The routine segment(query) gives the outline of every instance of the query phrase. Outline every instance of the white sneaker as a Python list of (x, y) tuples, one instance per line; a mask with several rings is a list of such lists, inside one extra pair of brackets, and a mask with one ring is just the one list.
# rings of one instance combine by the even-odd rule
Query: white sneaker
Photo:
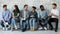
[(44, 27), (45, 30), (48, 30), (46, 29), (48, 28)]
[(5, 30), (4, 26), (3, 29), (4, 30)]
[(16, 25), (15, 24), (15, 29), (18, 29)]
[(13, 31), (13, 27), (11, 27), (11, 31)]
[(9, 28), (6, 28), (6, 32), (8, 29)]
[(39, 30), (42, 30), (44, 28), (40, 27)]

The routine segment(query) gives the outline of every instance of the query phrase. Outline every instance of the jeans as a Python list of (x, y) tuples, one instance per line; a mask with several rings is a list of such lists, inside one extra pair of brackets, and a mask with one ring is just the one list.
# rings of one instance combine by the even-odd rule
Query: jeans
[[(1, 26), (4, 27), (5, 27), (3, 20), (1, 20), (0, 23)], [(8, 26), (8, 25), (12, 24), (11, 23), (10, 19), (9, 21), (4, 21), (7, 22), (8, 22), (7, 28)]]
[(47, 19), (41, 19), (44, 21), (39, 20), (39, 25), (41, 25), (41, 27), (47, 27)]
[(19, 19), (17, 18), (12, 18), (11, 22), (11, 26), (17, 25), (15, 24), (17, 23)]
[(21, 20), (20, 18), (20, 28), (23, 29), (28, 27), (28, 20)]
[(35, 27), (36, 25), (36, 18), (32, 18), (29, 20), (30, 26), (31, 27)]

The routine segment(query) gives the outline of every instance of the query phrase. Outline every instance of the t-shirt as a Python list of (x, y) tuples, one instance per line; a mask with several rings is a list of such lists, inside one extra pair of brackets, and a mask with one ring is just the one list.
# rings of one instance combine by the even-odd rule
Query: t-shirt
[(47, 19), (45, 18), (49, 15), (47, 15), (47, 10), (43, 10), (43, 11), (40, 10), (39, 14), (39, 18), (40, 18)]
[[(52, 9), (51, 12), (52, 13), (58, 16), (59, 16), (59, 12), (58, 9)], [(58, 18), (56, 16), (52, 16), (52, 18)]]
[(17, 16), (18, 12), (19, 13), (21, 12), (17, 10), (13, 10), (14, 16)]

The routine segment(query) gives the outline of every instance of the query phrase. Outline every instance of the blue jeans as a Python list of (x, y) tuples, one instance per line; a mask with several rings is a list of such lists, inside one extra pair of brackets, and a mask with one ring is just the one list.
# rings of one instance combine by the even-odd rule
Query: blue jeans
[[(4, 27), (5, 27), (3, 20), (1, 20), (0, 23), (1, 26)], [(9, 23), (8, 24), (9, 26), (11, 23), (10, 19), (9, 21), (4, 21)], [(8, 27), (8, 26), (7, 25), (7, 27)]]
[(19, 19), (13, 18), (12, 18), (11, 22), (11, 26), (13, 26), (17, 23)]
[(28, 20), (21, 20), (20, 18), (20, 28), (23, 29), (28, 27)]
[(35, 27), (36, 25), (36, 18), (32, 18), (29, 20), (30, 26), (31, 27)]

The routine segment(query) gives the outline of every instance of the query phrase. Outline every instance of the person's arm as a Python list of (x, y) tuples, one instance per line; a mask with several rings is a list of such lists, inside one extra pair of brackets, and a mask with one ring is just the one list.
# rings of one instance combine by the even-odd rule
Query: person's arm
[(14, 19), (15, 17), (13, 12), (15, 11), (13, 9), (12, 16)]
[(9, 19), (11, 19), (12, 15), (10, 11), (9, 14)]
[(17, 17), (20, 16), (20, 11), (18, 11)]
[(6, 20), (10, 20), (11, 19), (11, 15), (12, 15), (10, 11), (8, 13), (8, 19)]
[(2, 20), (5, 20), (4, 17), (3, 13), (4, 14), (2, 11)]
[(57, 11), (56, 14), (51, 13), (51, 16), (54, 16), (59, 17), (59, 11)]

